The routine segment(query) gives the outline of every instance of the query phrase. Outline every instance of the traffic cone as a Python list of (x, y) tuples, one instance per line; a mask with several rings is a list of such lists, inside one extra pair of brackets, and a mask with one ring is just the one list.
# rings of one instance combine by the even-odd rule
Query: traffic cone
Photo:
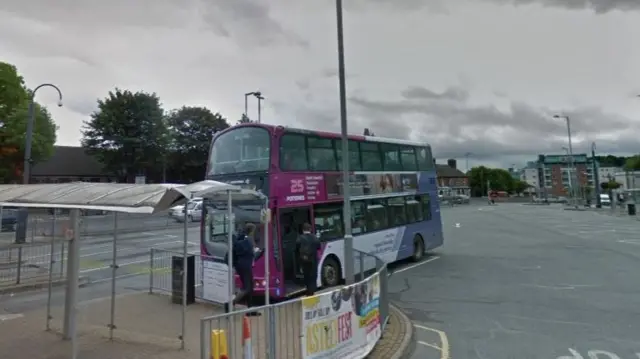
[(244, 359), (254, 359), (252, 351), (251, 335), (250, 328), (250, 323), (249, 318), (245, 316), (244, 318), (243, 316), (243, 343), (244, 355)]

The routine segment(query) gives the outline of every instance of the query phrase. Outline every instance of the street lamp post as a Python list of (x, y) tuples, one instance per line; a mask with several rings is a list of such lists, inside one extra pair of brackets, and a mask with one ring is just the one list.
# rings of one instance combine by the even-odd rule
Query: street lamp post
[(38, 86), (34, 89), (31, 95), (29, 107), (29, 115), (27, 124), (26, 137), (24, 156), (23, 173), (23, 184), (28, 184), (30, 179), (31, 165), (32, 162), (31, 155), (33, 132), (34, 125), (35, 121), (35, 95), (38, 89), (45, 87), (51, 87), (57, 90), (59, 97), (58, 106), (62, 108), (62, 98), (63, 98), (61, 90), (56, 86), (52, 84), (46, 83)]
[(261, 123), (261, 101), (265, 100), (264, 99), (264, 98), (259, 91), (257, 93), (253, 95), (257, 98), (258, 102), (258, 114), (257, 123)]
[(597, 164), (595, 154), (596, 146), (595, 142), (593, 142), (591, 147), (592, 153), (592, 163), (593, 169), (594, 183), (596, 199), (596, 208), (601, 208), (600, 186), (599, 179), (599, 174), (597, 168)]
[(469, 156), (472, 154), (469, 152), (467, 152), (464, 154), (465, 158), (465, 162), (466, 172), (469, 173)]
[(249, 92), (244, 94), (244, 113), (245, 117), (249, 118), (248, 113), (248, 97), (253, 96), (257, 98), (258, 100), (258, 123), (260, 123), (261, 109), (261, 105), (260, 101), (265, 99), (262, 97), (262, 93), (259, 91), (255, 91), (253, 92)]
[[(566, 121), (568, 140), (568, 149), (570, 160), (570, 171), (571, 169), (570, 177), (573, 177), (574, 169), (574, 161), (572, 147), (572, 141), (571, 132), (570, 119), (568, 116), (564, 115), (554, 115), (553, 118), (559, 119), (563, 119)], [(577, 204), (575, 201), (575, 192), (572, 186), (570, 188), (572, 195), (572, 197), (574, 201), (574, 204), (577, 208)]]
[(346, 85), (345, 72), (344, 47), (343, 14), (342, 0), (336, 0), (337, 39), (338, 53), (338, 67), (339, 89), (342, 151), (343, 203), (344, 232), (344, 265), (345, 281), (347, 285), (354, 283), (354, 256), (352, 231), (350, 193), (349, 153), (348, 146), (347, 123)]
[[(573, 169), (571, 165), (570, 165), (567, 171), (568, 173), (568, 179), (569, 183), (568, 183), (570, 195), (571, 200), (573, 200), (573, 193), (574, 195), (573, 186), (573, 177), (572, 179), (573, 173)], [(570, 157), (570, 152), (568, 147), (564, 146), (562, 147), (568, 157)]]
[[(40, 88), (47, 87), (53, 87), (58, 93), (59, 97), (58, 106), (62, 108), (62, 92), (57, 86), (49, 83), (45, 83), (36, 87), (32, 92), (30, 97), (29, 110), (26, 133), (23, 169), (23, 184), (29, 184), (30, 180), (32, 160), (31, 156), (33, 135), (36, 111), (35, 97), (36, 93)], [(16, 231), (15, 243), (24, 243), (26, 240), (26, 227), (28, 219), (28, 211), (26, 208), (22, 208), (18, 213), (18, 227)]]

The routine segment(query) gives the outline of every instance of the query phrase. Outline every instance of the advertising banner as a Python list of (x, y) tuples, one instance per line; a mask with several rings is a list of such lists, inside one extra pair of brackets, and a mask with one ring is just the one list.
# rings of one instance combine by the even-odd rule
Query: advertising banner
[(379, 283), (379, 275), (375, 274), (362, 282), (326, 293), (302, 299), (302, 332), (301, 345), (304, 359), (357, 359), (364, 358), (371, 351), (381, 335), (379, 303), (380, 288)]
[[(381, 174), (359, 174), (357, 173), (350, 176), (351, 196), (374, 195), (400, 193), (413, 193), (417, 192), (418, 186), (418, 181), (417, 174), (395, 174), (391, 173)], [(342, 197), (343, 193), (343, 178), (342, 174), (329, 174), (325, 176), (326, 188), (326, 193), (329, 198)]]

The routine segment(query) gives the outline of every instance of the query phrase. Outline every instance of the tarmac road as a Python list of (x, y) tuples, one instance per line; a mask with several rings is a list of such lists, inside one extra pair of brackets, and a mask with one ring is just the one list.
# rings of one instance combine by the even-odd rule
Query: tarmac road
[(412, 359), (635, 359), (640, 358), (640, 292), (638, 277), (640, 270), (640, 228), (635, 220), (607, 216), (585, 211), (566, 211), (556, 206), (529, 206), (517, 204), (503, 204), (494, 206), (462, 206), (442, 210), (445, 229), (445, 245), (429, 258), (428, 263), (394, 273), (390, 282), (391, 298), (405, 310), (415, 325), (416, 348)]

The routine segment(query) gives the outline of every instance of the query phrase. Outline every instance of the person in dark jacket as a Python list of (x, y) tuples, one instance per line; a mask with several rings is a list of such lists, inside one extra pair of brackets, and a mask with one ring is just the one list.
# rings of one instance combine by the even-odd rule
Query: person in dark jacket
[(321, 244), (319, 239), (311, 233), (312, 226), (308, 223), (304, 223), (303, 228), (303, 233), (297, 238), (296, 245), (296, 252), (298, 254), (300, 265), (302, 269), (306, 291), (306, 295), (310, 296), (314, 295), (317, 288), (318, 262), (317, 253), (321, 248)]
[(254, 238), (256, 227), (251, 223), (247, 223), (242, 234), (239, 234), (233, 244), (233, 255), (234, 261), (233, 265), (236, 272), (239, 276), (242, 283), (242, 292), (239, 293), (234, 300), (234, 304), (245, 301), (248, 307), (250, 306), (252, 301), (253, 285), (253, 272), (252, 270), (254, 257), (254, 253), (253, 236)]

